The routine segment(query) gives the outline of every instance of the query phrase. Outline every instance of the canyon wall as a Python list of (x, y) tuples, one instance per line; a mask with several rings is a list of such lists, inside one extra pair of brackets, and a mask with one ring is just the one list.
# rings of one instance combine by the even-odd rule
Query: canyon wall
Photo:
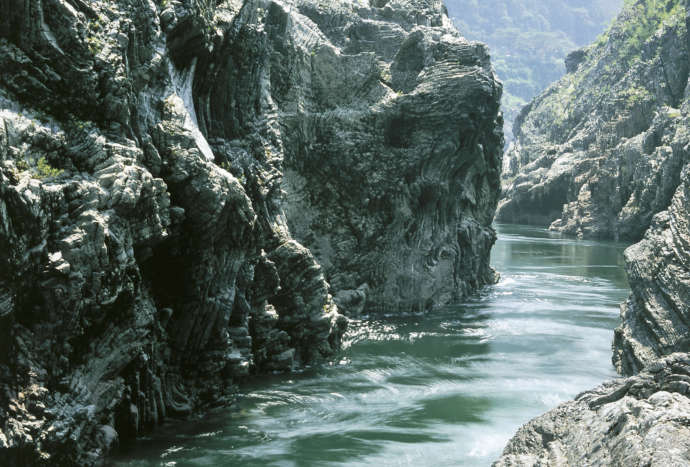
[(506, 142), (510, 143), (513, 139), (513, 124), (520, 111), (526, 104), (565, 74), (566, 68), (564, 59), (568, 52), (591, 43), (609, 24), (621, 8), (623, 0), (446, 0), (450, 17), (464, 37), (486, 43), (491, 51), (493, 65), (499, 78), (504, 84), (502, 106), (505, 122), (504, 126)]
[(515, 142), (506, 155), (503, 177), (503, 192), (497, 214), (498, 221), (537, 224), (578, 237), (635, 241), (641, 239), (656, 213), (665, 210), (680, 182), (681, 169), (690, 159), (690, 132), (687, 125), (688, 75), (690, 68), (687, 27), (683, 5), (677, 1), (629, 2), (610, 29), (589, 47), (571, 53), (566, 60), (569, 73), (523, 109), (515, 124)]
[(1, 0), (0, 5), (0, 361), (0, 456), (11, 465), (90, 465), (117, 443), (154, 427), (165, 417), (185, 417), (202, 408), (228, 402), (239, 378), (250, 373), (281, 371), (332, 357), (348, 324), (338, 308), (354, 314), (364, 309), (411, 310), (447, 302), (495, 279), (487, 260), (495, 235), (490, 226), (498, 196), (502, 138), (499, 104), (501, 87), (494, 77), (484, 45), (467, 42), (452, 28), (440, 0), (379, 0), (368, 2), (161, 0)]
[[(645, 233), (642, 240), (625, 251), (626, 268), (632, 292), (621, 312), (621, 325), (616, 329), (613, 345), (613, 364), (623, 377), (582, 394), (524, 425), (509, 443), (495, 466), (570, 465), (687, 465), (690, 461), (690, 432), (687, 419), (690, 408), (690, 216), (687, 205), (690, 198), (690, 137), (690, 81), (688, 75), (690, 8), (684, 1), (629, 2), (603, 41), (571, 58), (578, 72), (555, 86), (523, 112), (523, 124), (546, 130), (521, 132), (523, 144), (513, 148), (511, 163), (525, 174), (518, 174), (507, 191), (500, 216), (548, 223), (562, 200), (573, 196), (551, 228), (584, 236), (636, 238)], [(631, 66), (621, 80), (572, 83), (568, 94), (585, 97), (595, 91), (583, 89), (599, 85), (603, 91), (600, 105), (574, 129), (561, 133), (546, 119), (557, 107), (546, 113), (544, 105), (570, 104), (562, 109), (578, 109), (574, 101), (552, 100), (572, 78), (585, 71), (595, 80), (601, 78), (589, 70), (620, 66)], [(642, 56), (630, 62), (591, 62), (590, 56), (626, 58), (626, 49), (642, 30), (651, 31), (639, 45)], [(626, 97), (627, 103), (610, 109), (612, 119), (607, 123), (602, 116), (608, 100)], [(592, 134), (597, 124), (601, 126), (586, 152), (571, 144)], [(636, 80), (638, 88), (623, 95), (623, 87)], [(541, 213), (539, 218), (524, 218), (531, 212)], [(543, 143), (541, 153), (533, 150)]]
[[(322, 6), (304, 12), (326, 37), (311, 45), (311, 66), (301, 73), (280, 62), (272, 64), (271, 77), (299, 94), (274, 95), (283, 132), (286, 170), (282, 185), (287, 194), (286, 212), (288, 224), (296, 238), (310, 248), (321, 264), (339, 306), (352, 315), (361, 311), (419, 311), (458, 299), (496, 279), (489, 263), (489, 254), (496, 237), (491, 225), (498, 197), (503, 138), (499, 110), (501, 87), (495, 80), (485, 45), (465, 41), (451, 26), (440, 1), (423, 2), (379, 2), (382, 6), (353, 15), (341, 6)], [(310, 72), (310, 93), (304, 93), (302, 80)], [(334, 26), (331, 17), (342, 15), (342, 22)], [(279, 44), (298, 40), (278, 37)]]

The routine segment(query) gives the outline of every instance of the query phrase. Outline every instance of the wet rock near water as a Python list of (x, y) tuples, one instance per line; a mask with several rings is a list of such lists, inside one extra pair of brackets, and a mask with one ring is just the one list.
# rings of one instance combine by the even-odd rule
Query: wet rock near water
[[(630, 3), (601, 42), (587, 49), (586, 57), (572, 56), (572, 74), (524, 110), (521, 143), (513, 148), (508, 164), (524, 173), (512, 179), (499, 212), (500, 218), (549, 223), (564, 201), (561, 218), (553, 222), (550, 228), (583, 236), (643, 239), (625, 251), (626, 269), (633, 293), (622, 307), (621, 320), (613, 341), (613, 362), (619, 373), (630, 377), (609, 382), (525, 424), (511, 440), (495, 466), (628, 465), (687, 465), (690, 461), (690, 354), (688, 302), (690, 298), (690, 224), (688, 210), (690, 171), (690, 140), (689, 136), (690, 86), (688, 67), (690, 8), (684, 2), (668, 1), (656, 15), (653, 9), (640, 10), (644, 3)], [(651, 32), (620, 82), (612, 80), (611, 67), (621, 66), (620, 60), (630, 58), (632, 39), (651, 24)], [(594, 85), (614, 94), (614, 102), (605, 93), (596, 105), (575, 102), (591, 93), (582, 89)], [(547, 115), (589, 108), (593, 113), (574, 121), (572, 115), (562, 122), (547, 123)], [(594, 82), (576, 81), (587, 76)], [(525, 218), (536, 210), (539, 217)]]
[(686, 166), (681, 175), (683, 181), (674, 196), (668, 210), (656, 215), (650, 228), (642, 241), (626, 250), (626, 269), (632, 290), (631, 296), (623, 306), (621, 314), (622, 322), (615, 333), (613, 361), (620, 373), (628, 375), (637, 373), (660, 357), (676, 352), (686, 352), (690, 350), (690, 210), (690, 166)]
[(487, 258), (495, 236), (490, 225), (498, 194), (501, 136), (498, 109), (501, 88), (494, 78), (484, 46), (463, 40), (451, 26), (440, 1), (324, 2), (300, 1), (143, 1), (8, 0), (0, 17), (0, 316), (0, 456), (12, 465), (91, 465), (119, 442), (153, 428), (165, 417), (184, 417), (228, 400), (238, 380), (249, 373), (281, 371), (332, 357), (348, 324), (335, 301), (354, 313), (386, 303), (395, 309), (417, 309), (459, 297), (495, 279)]
[(690, 427), (687, 422), (690, 411), (690, 354), (677, 353), (658, 361), (636, 376), (608, 382), (577, 396), (574, 401), (568, 402), (524, 425), (510, 441), (494, 467), (522, 466), (645, 465), (686, 465), (690, 460)]

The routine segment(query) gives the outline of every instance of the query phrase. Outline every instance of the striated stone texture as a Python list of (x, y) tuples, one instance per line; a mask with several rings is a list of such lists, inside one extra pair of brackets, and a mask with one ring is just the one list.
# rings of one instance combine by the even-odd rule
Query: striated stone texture
[[(636, 373), (659, 357), (673, 352), (690, 352), (690, 164), (687, 157), (690, 152), (690, 143), (686, 143), (682, 162), (686, 164), (679, 173), (678, 180), (680, 184), (676, 190), (667, 209), (655, 215), (642, 241), (626, 250), (626, 269), (632, 292), (627, 302), (623, 304), (621, 313), (622, 323), (615, 333), (613, 362), (620, 373), (628, 375)], [(680, 121), (675, 134), (688, 134), (690, 130), (690, 83), (689, 79), (679, 114), (675, 117)], [(686, 7), (686, 23), (690, 28), (690, 3)], [(669, 174), (675, 179), (677, 167), (673, 167), (674, 171)], [(690, 51), (690, 35), (687, 35), (687, 46)]]
[[(596, 81), (577, 86), (598, 86), (618, 99), (627, 98), (615, 120), (602, 119), (604, 104), (591, 108), (594, 113), (571, 131), (567, 142), (549, 145), (557, 133), (522, 131), (522, 144), (513, 148), (510, 164), (527, 173), (516, 177), (503, 202), (500, 216), (546, 223), (557, 208), (559, 192), (569, 202), (563, 209), (563, 218), (551, 224), (551, 228), (584, 236), (639, 238), (644, 232), (644, 239), (626, 250), (625, 261), (632, 294), (622, 307), (620, 327), (614, 333), (613, 362), (618, 372), (630, 378), (613, 381), (585, 393), (523, 426), (509, 443), (496, 466), (561, 466), (565, 465), (678, 466), (690, 464), (690, 297), (690, 133), (690, 83), (688, 79), (690, 5), (671, 0), (640, 9), (641, 3), (630, 3), (602, 42), (569, 58), (570, 67), (577, 70), (570, 80), (583, 74)], [(578, 109), (574, 100), (557, 100), (567, 94), (584, 98), (589, 94), (574, 87), (564, 91), (565, 79), (525, 111), (523, 124), (557, 131), (543, 120), (557, 111), (556, 104)], [(622, 64), (631, 67), (620, 82), (600, 81), (617, 62), (604, 59), (628, 59), (635, 49), (631, 41), (645, 29), (650, 35), (642, 45), (640, 57)], [(602, 126), (588, 152), (571, 150), (571, 142), (588, 136), (596, 123)], [(546, 145), (539, 159), (530, 160), (538, 144)], [(539, 205), (541, 218), (524, 218)], [(605, 93), (600, 102), (610, 99)]]
[(626, 268), (632, 291), (630, 298), (622, 307), (622, 324), (615, 332), (613, 361), (620, 373), (630, 375), (638, 372), (661, 356), (681, 351), (690, 352), (690, 165), (686, 165), (681, 175), (682, 183), (676, 192), (668, 210), (656, 215), (650, 228), (642, 241), (626, 250)]
[(515, 124), (515, 142), (504, 159), (504, 190), (497, 214), (498, 221), (538, 224), (578, 237), (640, 240), (656, 213), (666, 209), (679, 183), (681, 169), (690, 159), (690, 135), (688, 115), (690, 62), (687, 5), (682, 0), (667, 0), (652, 3), (640, 1), (629, 2), (607, 33), (594, 44), (569, 56), (567, 61), (569, 73), (523, 109)]
[(440, 1), (317, 2), (313, 1), (205, 0), (0, 0), (0, 331), (0, 457), (11, 465), (91, 465), (120, 440), (154, 427), (163, 417), (187, 415), (201, 407), (226, 401), (236, 380), (249, 372), (282, 371), (332, 355), (347, 325), (333, 298), (320, 261), (344, 306), (355, 312), (390, 300), (392, 309), (411, 309), (451, 299), (494, 279), (487, 259), (494, 237), (490, 224), (498, 195), (501, 136), (498, 106), (501, 90), (492, 73), (484, 46), (465, 41), (451, 28)]
[[(496, 238), (491, 225), (499, 192), (499, 175), (503, 142), (499, 109), (501, 87), (493, 75), (485, 45), (464, 40), (452, 27), (439, 0), (374, 2), (368, 8), (347, 2), (329, 2), (316, 8), (306, 3), (297, 3), (302, 23), (310, 27), (310, 42), (305, 45), (310, 65), (302, 74), (293, 71), (304, 64), (282, 60), (283, 48), (298, 45), (304, 33), (293, 28), (274, 32), (270, 72), (279, 119), (283, 128), (286, 169), (283, 187), (288, 195), (286, 214), (293, 235), (313, 251), (336, 293), (336, 303), (352, 315), (365, 308), (371, 311), (417, 311), (457, 299), (496, 279), (489, 263), (489, 251)], [(303, 92), (305, 75), (311, 92)]]
[(521, 428), (507, 446), (494, 467), (546, 466), (682, 466), (690, 464), (690, 354), (678, 353), (665, 358), (650, 366), (637, 376), (605, 383), (593, 390), (582, 393), (575, 399), (531, 421)]

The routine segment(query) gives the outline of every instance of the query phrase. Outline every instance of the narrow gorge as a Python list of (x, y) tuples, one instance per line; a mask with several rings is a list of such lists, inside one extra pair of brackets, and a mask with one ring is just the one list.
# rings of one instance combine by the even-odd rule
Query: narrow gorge
[(247, 375), (289, 370), (330, 359), (339, 348), (348, 319), (367, 307), (391, 312), (421, 310), (460, 299), (497, 279), (488, 259), (495, 236), (491, 223), (498, 198), (503, 133), (499, 106), (501, 86), (494, 76), (485, 46), (464, 40), (452, 26), (440, 0), (311, 1), (211, 0), (6, 0), (0, 3), (0, 368), (0, 463), (11, 465), (92, 465), (119, 443), (156, 428), (164, 419), (187, 417), (230, 401), (238, 381)]
[(505, 188), (497, 215), (498, 219), (550, 225), (549, 229), (587, 238), (621, 238), (638, 242), (625, 251), (626, 272), (633, 293), (621, 307), (621, 323), (615, 331), (612, 359), (618, 373), (629, 378), (607, 382), (523, 426), (509, 443), (496, 466), (567, 465), (687, 465), (690, 461), (690, 429), (687, 422), (690, 411), (690, 258), (689, 253), (690, 229), (688, 208), (690, 164), (690, 6), (684, 0), (654, 1), (629, 1), (608, 31), (593, 45), (568, 55), (569, 74), (524, 108), (518, 120), (516, 143), (507, 154), (509, 171), (503, 173)]
[(217, 465), (266, 466), (378, 465), (557, 466), (604, 465), (690, 465), (690, 6), (686, 0), (547, 1), (405, 0), (0, 0), (0, 466), (92, 466)]

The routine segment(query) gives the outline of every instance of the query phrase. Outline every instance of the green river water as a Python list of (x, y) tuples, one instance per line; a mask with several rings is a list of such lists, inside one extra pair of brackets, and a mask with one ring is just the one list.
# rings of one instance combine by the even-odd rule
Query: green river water
[(491, 261), (502, 277), (498, 285), (486, 288), (481, 295), (464, 303), (421, 315), (374, 318), (352, 322), (343, 355), (329, 366), (247, 382), (237, 405), (189, 422), (171, 422), (127, 448), (110, 462), (117, 466), (487, 466), (499, 456), (505, 444), (521, 424), (615, 375), (610, 360), (613, 331), (618, 322), (619, 306), (629, 292), (623, 269), (623, 244), (572, 240), (540, 229), (522, 226), (498, 225), (499, 236)]

